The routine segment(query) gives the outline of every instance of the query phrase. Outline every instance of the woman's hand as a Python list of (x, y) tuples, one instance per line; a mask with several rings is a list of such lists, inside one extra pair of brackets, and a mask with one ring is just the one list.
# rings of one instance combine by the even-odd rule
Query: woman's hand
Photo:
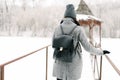
[(104, 50), (103, 49), (103, 54), (110, 54), (110, 51)]

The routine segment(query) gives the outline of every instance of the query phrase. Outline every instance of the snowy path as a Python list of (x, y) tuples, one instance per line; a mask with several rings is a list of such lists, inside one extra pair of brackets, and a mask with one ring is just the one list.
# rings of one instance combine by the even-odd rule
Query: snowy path
[[(5, 80), (45, 80), (45, 50), (41, 50), (43, 51), (37, 52), (37, 53), (18, 61), (8, 65), (5, 68)], [(34, 37), (36, 38), (18, 37), (0, 37), (0, 64), (1, 64), (8, 61), (28, 53), (38, 49), (46, 45), (51, 43), (51, 39), (45, 38), (40, 38)], [(119, 69), (120, 69), (120, 62), (119, 55), (120, 57), (119, 51), (120, 43), (120, 39), (103, 39), (102, 42), (102, 48), (111, 51), (111, 53), (112, 54), (108, 55)], [(91, 67), (90, 58), (89, 53), (83, 50), (83, 67), (82, 76), (80, 80), (93, 80), (93, 77)], [(118, 75), (113, 69), (104, 56), (103, 57), (103, 71), (102, 80), (120, 80), (120, 76), (118, 76)], [(48, 80), (57, 80), (53, 77), (52, 76), (52, 71), (54, 59), (53, 61), (52, 56), (53, 49), (50, 46), (49, 48), (49, 57), (48, 62), (49, 60), (48, 68), (49, 66), (48, 75)]]

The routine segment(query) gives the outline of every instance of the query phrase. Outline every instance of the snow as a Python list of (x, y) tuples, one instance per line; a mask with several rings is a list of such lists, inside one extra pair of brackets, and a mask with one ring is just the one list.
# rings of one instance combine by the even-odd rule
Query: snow
[[(5, 80), (45, 80), (45, 64), (46, 60), (45, 58), (46, 54), (45, 49), (40, 51), (35, 54), (32, 54), (32, 55), (15, 62), (5, 66)], [(51, 38), (47, 38), (33, 37), (0, 37), (0, 64), (2, 64), (6, 62), (14, 59), (21, 56), (33, 51), (34, 51), (49, 44), (51, 44)], [(119, 55), (120, 57), (119, 51), (120, 43), (120, 39), (114, 39), (108, 38), (104, 39), (103, 37), (102, 42), (102, 49), (105, 49), (110, 51), (112, 53), (108, 55), (115, 65), (120, 69), (120, 64), (119, 62), (120, 60)], [(80, 80), (93, 80), (93, 76), (91, 66), (91, 61), (90, 56), (88, 52), (84, 51), (84, 48), (83, 50), (83, 68), (82, 75)], [(120, 80), (120, 77), (114, 70), (108, 62), (104, 55), (103, 57), (103, 67), (102, 80)], [(54, 61), (52, 57), (53, 51), (52, 47), (50, 46), (48, 50), (49, 50), (48, 59), (48, 80), (55, 80), (57, 79), (52, 76), (53, 65)]]
[(77, 20), (87, 20), (91, 19), (96, 20), (101, 22), (102, 20), (94, 16), (90, 15), (78, 14), (77, 15)]

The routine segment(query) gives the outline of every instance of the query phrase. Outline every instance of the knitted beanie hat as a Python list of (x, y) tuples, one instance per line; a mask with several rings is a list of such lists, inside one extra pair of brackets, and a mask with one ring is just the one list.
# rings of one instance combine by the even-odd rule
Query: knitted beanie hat
[(67, 7), (66, 8), (65, 12), (64, 17), (68, 17), (75, 18), (76, 20), (76, 15), (73, 4), (69, 4), (65, 6)]

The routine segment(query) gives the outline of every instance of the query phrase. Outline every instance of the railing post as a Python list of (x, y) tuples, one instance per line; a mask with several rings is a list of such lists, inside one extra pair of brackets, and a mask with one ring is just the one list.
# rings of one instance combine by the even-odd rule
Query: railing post
[(48, 80), (48, 45), (46, 48), (46, 80)]
[(0, 80), (4, 80), (4, 66), (0, 66)]
[(102, 80), (102, 55), (100, 58), (100, 80)]

